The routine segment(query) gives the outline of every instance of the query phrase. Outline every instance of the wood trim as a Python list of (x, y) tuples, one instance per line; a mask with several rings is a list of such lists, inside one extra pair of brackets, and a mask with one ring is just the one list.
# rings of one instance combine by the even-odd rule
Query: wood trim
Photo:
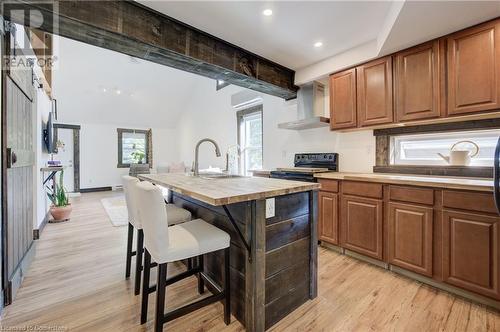
[(81, 125), (76, 125), (64, 124), (58, 123), (60, 124), (54, 124), (54, 141), (58, 141), (58, 129), (67, 129), (72, 130), (73, 134), (73, 169), (74, 177), (73, 175), (74, 185), (74, 189), (73, 187), (74, 192), (80, 192), (80, 133)]
[(252, 234), (251, 245), (252, 250), (250, 257), (247, 257), (245, 270), (247, 279), (245, 281), (245, 294), (246, 302), (245, 325), (246, 329), (250, 331), (265, 331), (265, 264), (266, 242), (266, 224), (265, 220), (266, 200), (256, 200), (251, 202), (251, 222), (246, 224), (246, 234)]
[(150, 136), (150, 131), (148, 130), (137, 129), (117, 128), (117, 132), (118, 136), (117, 143), (118, 155), (117, 168), (130, 168), (130, 164), (122, 164), (122, 139), (123, 133), (140, 133), (145, 134), (147, 141), (145, 145), (146, 153), (146, 160), (145, 164), (149, 164), (152, 159), (152, 152), (149, 148), (150, 146), (149, 142), (152, 137), (152, 133)]
[(33, 238), (34, 240), (38, 240), (40, 237), (41, 233), (50, 219), (51, 213), (50, 215), (50, 211), (47, 211), (46, 215), (45, 215), (43, 220), (38, 229), (33, 229)]
[[(56, 8), (23, 0), (16, 1), (16, 6), (27, 11), (34, 9), (40, 11), (44, 18), (40, 30), (108, 49), (214, 79), (220, 79), (230, 83), (286, 99), (294, 99), (298, 88), (294, 84), (294, 71), (257, 55), (133, 1), (55, 1)], [(10, 11), (6, 11), (4, 15), (20, 24), (25, 24), (18, 18), (10, 16)], [(58, 21), (58, 26), (54, 28), (54, 21)]]
[(81, 125), (66, 124), (60, 123), (54, 123), (53, 126), (55, 128), (65, 129), (69, 129), (80, 130), (81, 129)]
[(450, 166), (428, 165), (390, 165), (390, 143), (392, 135), (403, 135), (433, 133), (454, 132), (458, 132), (466, 130), (477, 130), (500, 129), (500, 118), (495, 119), (485, 119), (477, 121), (462, 122), (444, 123), (416, 126), (403, 127), (380, 129), (374, 130), (374, 135), (376, 139), (376, 164), (373, 168), (374, 173), (388, 173), (411, 174), (445, 176), (474, 177), (489, 178), (493, 177), (493, 167), (471, 166)]
[(4, 294), (5, 298), (5, 304), (10, 304), (15, 297), (17, 292), (20, 287), (25, 275), (35, 256), (36, 250), (36, 245), (34, 245), (34, 241), (32, 241), (29, 247), (26, 252), (23, 256), (14, 270), (12, 274), (12, 277), (10, 281), (8, 279), (8, 286), (6, 292), (9, 294)]
[(468, 121), (444, 123), (429, 124), (381, 129), (375, 129), (373, 133), (376, 136), (401, 135), (407, 135), (423, 133), (432, 133), (453, 132), (467, 130), (496, 129), (500, 129), (500, 119), (499, 117), (491, 119), (485, 119), (473, 121)]
[[(263, 104), (258, 104), (260, 105), (251, 106), (247, 108), (240, 110), (236, 112), (237, 126), (236, 125), (237, 131), (237, 143), (241, 150), (241, 133), (240, 129), (244, 116), (254, 113), (256, 114), (259, 113), (261, 118), (261, 123), (262, 147), (261, 152), (262, 150), (262, 162), (264, 165), (264, 132), (263, 109)], [(243, 162), (243, 158), (239, 157), (238, 160), (238, 170), (242, 171), (244, 167)]]
[(487, 178), (493, 178), (493, 167), (458, 166), (432, 166), (410, 165), (400, 165), (380, 166), (378, 165), (373, 167), (373, 173), (410, 174), (438, 176), (468, 177)]
[(112, 191), (112, 187), (96, 187), (92, 188), (81, 188), (79, 193), (101, 192), (99, 191)]
[[(0, 75), (1, 75), (2, 100), (1, 101), (1, 148), (2, 152), (1, 161), (1, 212), (1, 229), (2, 267), (2, 290), (4, 301), (0, 305), (1, 306), (10, 304), (12, 300), (8, 279), (8, 263), (7, 259), (8, 255), (7, 222), (7, 139), (7, 123), (6, 119), (7, 107), (7, 91), (6, 87), (7, 81), (7, 68), (2, 68)], [(7, 55), (10, 33), (0, 34), (0, 54), (2, 59)]]
[(310, 230), (310, 251), (309, 260), (310, 258), (309, 266), (310, 272), (309, 270), (310, 278), (309, 297), (311, 300), (316, 298), (318, 295), (318, 224), (319, 204), (318, 202), (319, 192), (316, 190), (309, 192), (309, 214), (310, 218), (309, 222)]

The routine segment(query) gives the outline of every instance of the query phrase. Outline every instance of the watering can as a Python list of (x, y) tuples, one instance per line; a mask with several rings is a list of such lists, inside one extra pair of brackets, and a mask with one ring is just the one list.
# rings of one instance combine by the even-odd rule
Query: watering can
[[(438, 155), (446, 161), (449, 165), (456, 166), (468, 166), (472, 158), (478, 155), (479, 151), (479, 147), (476, 143), (467, 140), (463, 140), (455, 143), (450, 150), (449, 156), (445, 156), (439, 152)], [(459, 149), (455, 149), (456, 146), (463, 143), (469, 143), (475, 147), (475, 151), (473, 152), (469, 150)]]

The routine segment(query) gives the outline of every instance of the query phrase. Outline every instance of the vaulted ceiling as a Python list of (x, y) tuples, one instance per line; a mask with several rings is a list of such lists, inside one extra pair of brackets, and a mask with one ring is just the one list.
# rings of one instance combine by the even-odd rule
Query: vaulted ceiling
[(80, 124), (85, 123), (95, 123), (142, 127), (175, 128), (179, 118), (188, 105), (190, 100), (200, 94), (204, 94), (208, 91), (216, 93), (214, 80), (161, 65), (131, 57), (123, 54), (57, 36), (55, 54), (59, 57), (53, 72), (53, 93), (58, 102), (59, 122)]

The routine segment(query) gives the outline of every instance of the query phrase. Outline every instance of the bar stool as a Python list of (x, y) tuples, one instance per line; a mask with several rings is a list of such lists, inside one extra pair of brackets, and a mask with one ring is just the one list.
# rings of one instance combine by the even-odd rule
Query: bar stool
[[(129, 219), (127, 241), (126, 268), (125, 277), (130, 278), (131, 262), (132, 256), (136, 255), (135, 284), (135, 295), (138, 295), (140, 291), (141, 279), (141, 274), (143, 258), (143, 241), (144, 237), (141, 223), (138, 216), (137, 209), (136, 184), (141, 181), (135, 177), (127, 176), (122, 177)], [(191, 213), (184, 209), (178, 207), (173, 204), (164, 204), (165, 208), (168, 212), (169, 218), (168, 222), (172, 225), (188, 221), (192, 219)], [(137, 247), (135, 251), (132, 250), (134, 228), (137, 229), (137, 237), (136, 241)]]
[[(148, 299), (149, 293), (156, 292), (155, 331), (161, 332), (165, 323), (217, 301), (223, 301), (224, 309), (224, 321), (226, 325), (230, 324), (230, 236), (225, 232), (201, 219), (197, 219), (169, 227), (167, 222), (168, 212), (162, 206), (163, 198), (160, 189), (148, 182), (142, 182), (136, 185), (138, 189), (138, 209), (143, 228), (145, 240), (145, 251), (144, 276), (142, 295), (141, 318), (141, 325), (147, 321)], [(205, 283), (209, 284), (217, 291), (212, 295), (169, 312), (164, 312), (166, 292), (166, 286), (198, 273), (198, 292), (203, 293)], [(224, 285), (223, 289), (206, 276), (203, 270), (203, 254), (214, 252), (224, 249)], [(197, 266), (167, 279), (167, 264), (195, 257), (199, 257)], [(151, 263), (151, 257), (158, 265), (157, 286), (149, 286)]]

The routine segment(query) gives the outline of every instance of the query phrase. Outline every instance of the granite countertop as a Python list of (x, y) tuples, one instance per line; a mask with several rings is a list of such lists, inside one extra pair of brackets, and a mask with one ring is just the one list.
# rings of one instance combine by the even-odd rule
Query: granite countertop
[(493, 192), (493, 180), (486, 178), (476, 178), (454, 177), (436, 176), (414, 175), (379, 173), (357, 173), (335, 172), (328, 172), (316, 174), (315, 177), (319, 179), (329, 179), (344, 180), (361, 181), (383, 183), (418, 186), (433, 187), (464, 190), (485, 191)]
[(222, 205), (267, 198), (293, 193), (319, 189), (320, 185), (316, 183), (293, 181), (277, 179), (254, 177), (211, 178), (201, 176), (197, 177), (185, 174), (177, 173), (165, 173), (163, 174), (148, 174), (138, 175), (139, 178), (168, 188), (177, 193), (188, 196), (214, 206), (218, 206)]

